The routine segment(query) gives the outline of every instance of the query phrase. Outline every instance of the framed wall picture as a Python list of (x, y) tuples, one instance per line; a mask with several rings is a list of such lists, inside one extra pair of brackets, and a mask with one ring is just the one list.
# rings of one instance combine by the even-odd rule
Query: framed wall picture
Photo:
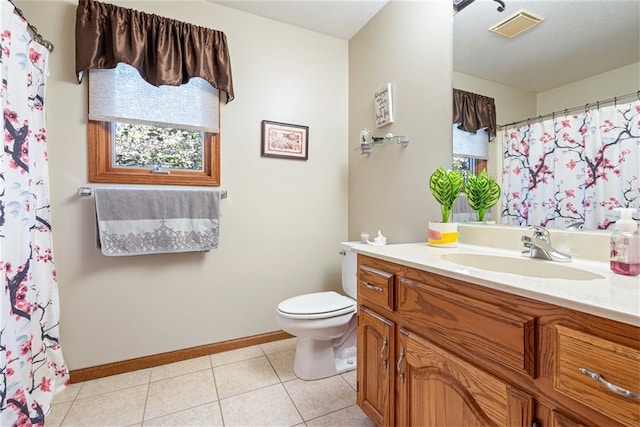
[(388, 83), (375, 92), (374, 96), (375, 108), (375, 113), (376, 127), (379, 128), (394, 122), (392, 98), (392, 87), (390, 83)]
[(304, 126), (263, 120), (262, 124), (261, 153), (262, 157), (279, 157), (303, 160), (308, 160), (308, 126)]

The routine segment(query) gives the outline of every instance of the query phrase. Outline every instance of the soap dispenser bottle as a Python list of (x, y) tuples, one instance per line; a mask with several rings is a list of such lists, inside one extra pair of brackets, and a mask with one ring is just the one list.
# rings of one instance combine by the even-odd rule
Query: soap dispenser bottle
[(635, 276), (640, 274), (640, 236), (637, 223), (632, 219), (632, 213), (636, 210), (632, 208), (617, 208), (620, 212), (620, 218), (615, 224), (615, 230), (611, 237), (610, 267), (613, 272), (624, 275)]

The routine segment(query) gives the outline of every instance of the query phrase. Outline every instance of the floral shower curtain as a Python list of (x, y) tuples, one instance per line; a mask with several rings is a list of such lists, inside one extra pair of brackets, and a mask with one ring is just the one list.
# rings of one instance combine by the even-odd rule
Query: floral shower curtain
[(511, 129), (506, 129), (503, 134), (503, 182), (502, 223), (512, 225), (537, 225), (561, 228), (578, 221), (583, 221), (588, 229), (605, 229), (619, 217), (613, 208), (622, 207), (640, 208), (640, 100), (627, 104), (610, 106), (592, 110), (587, 109), (581, 114), (554, 118)]
[(44, 115), (45, 84), (47, 69), (48, 51), (32, 39), (24, 20), (13, 13), (14, 7), (9, 1), (3, 0), (0, 4), (0, 74), (2, 81), (0, 88), (0, 100), (4, 114), (4, 147), (0, 155), (0, 272), (3, 283), (0, 301), (0, 426), (19, 426), (44, 425), (44, 416), (48, 412), (53, 395), (68, 383), (68, 371), (63, 359), (59, 341), (59, 303), (51, 236), (47, 155)]

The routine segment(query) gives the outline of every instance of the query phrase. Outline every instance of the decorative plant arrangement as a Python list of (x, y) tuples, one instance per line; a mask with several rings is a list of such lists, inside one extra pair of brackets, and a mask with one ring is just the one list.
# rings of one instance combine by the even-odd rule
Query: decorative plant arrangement
[(444, 223), (449, 222), (452, 208), (455, 201), (459, 195), (464, 183), (464, 179), (462, 173), (458, 170), (452, 170), (446, 171), (442, 165), (431, 176), (429, 182), (429, 188), (434, 197), (441, 204), (442, 222)]
[(458, 224), (449, 222), (453, 205), (460, 193), (462, 189), (464, 181), (462, 173), (458, 170), (445, 170), (442, 165), (431, 176), (429, 182), (429, 188), (434, 197), (441, 205), (442, 222), (429, 222), (428, 235), (428, 242), (430, 246), (447, 247), (455, 247), (458, 243)]
[(494, 206), (500, 198), (501, 189), (498, 183), (496, 183), (494, 178), (489, 176), (484, 169), (480, 174), (468, 174), (467, 181), (464, 187), (468, 202), (470, 206), (477, 214), (477, 220), (481, 222), (485, 221), (485, 217), (487, 210)]

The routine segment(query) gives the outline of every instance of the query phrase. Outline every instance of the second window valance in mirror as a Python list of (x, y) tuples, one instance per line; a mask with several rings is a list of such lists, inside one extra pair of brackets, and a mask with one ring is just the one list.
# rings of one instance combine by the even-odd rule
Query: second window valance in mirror
[(457, 89), (453, 89), (453, 123), (459, 123), (458, 128), (470, 133), (475, 134), (478, 129), (486, 128), (490, 140), (496, 136), (496, 130), (497, 126), (496, 119), (495, 99), (489, 97)]

